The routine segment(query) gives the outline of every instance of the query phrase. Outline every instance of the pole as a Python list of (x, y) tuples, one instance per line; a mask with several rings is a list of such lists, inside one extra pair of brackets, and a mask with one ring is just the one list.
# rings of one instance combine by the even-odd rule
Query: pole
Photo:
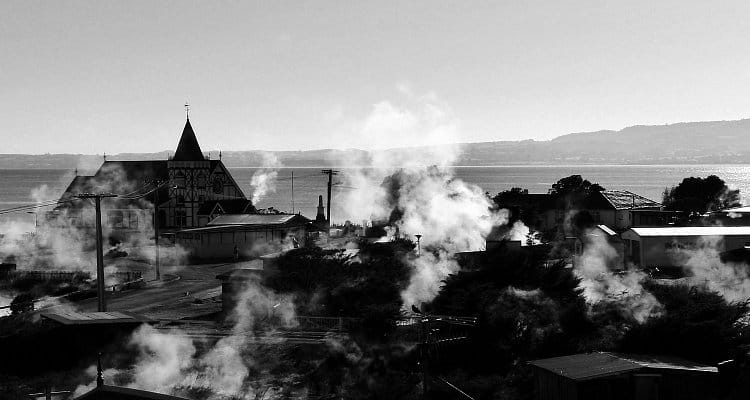
[(106, 311), (106, 305), (104, 297), (105, 296), (104, 289), (104, 275), (102, 239), (101, 212), (101, 196), (95, 196), (96, 220), (96, 245), (97, 281), (98, 303), (98, 311), (102, 312)]
[(159, 183), (157, 180), (157, 188), (154, 192), (155, 197), (154, 204), (154, 214), (153, 218), (154, 232), (155, 236), (154, 240), (155, 246), (155, 264), (156, 280), (160, 280), (160, 261), (159, 238), (159, 223), (158, 219), (159, 195)]
[(326, 169), (321, 172), (328, 175), (327, 194), (327, 221), (329, 228), (331, 225), (331, 203), (332, 183), (332, 179), (333, 175), (337, 175), (339, 172), (332, 169)]
[(77, 195), (80, 198), (93, 198), (95, 201), (95, 207), (96, 219), (95, 223), (96, 229), (96, 253), (97, 275), (98, 312), (102, 312), (106, 311), (106, 306), (104, 286), (104, 269), (102, 236), (101, 213), (101, 199), (104, 197), (117, 197), (113, 194), (98, 194), (85, 193)]
[(422, 363), (423, 387), (423, 399), (427, 399), (428, 393), (428, 359), (428, 329), (429, 329), (428, 325), (429, 321), (426, 316), (421, 319), (421, 332), (422, 340), (421, 359)]
[(292, 210), (292, 214), (294, 214), (294, 173), (292, 169), (291, 174), (291, 198)]

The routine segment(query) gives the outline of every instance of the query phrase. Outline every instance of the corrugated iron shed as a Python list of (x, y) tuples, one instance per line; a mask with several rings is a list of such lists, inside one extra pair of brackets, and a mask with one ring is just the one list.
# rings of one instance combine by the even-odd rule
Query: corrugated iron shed
[(299, 217), (307, 221), (306, 217), (296, 214), (225, 214), (216, 217), (206, 225), (210, 227), (228, 225), (281, 225), (289, 223), (296, 219), (299, 221)]

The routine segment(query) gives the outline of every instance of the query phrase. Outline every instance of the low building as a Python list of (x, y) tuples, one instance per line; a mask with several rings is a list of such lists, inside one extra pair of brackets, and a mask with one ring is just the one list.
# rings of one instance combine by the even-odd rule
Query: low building
[(750, 226), (750, 206), (745, 206), (739, 207), (712, 212), (709, 217), (712, 222), (725, 226)]
[(621, 400), (694, 400), (716, 399), (718, 395), (718, 368), (673, 357), (602, 353), (588, 353), (537, 360), (529, 362), (534, 370), (536, 399), (541, 400), (592, 400), (596, 399)]
[(624, 241), (626, 262), (637, 266), (653, 268), (671, 268), (683, 266), (693, 250), (699, 250), (707, 247), (720, 253), (750, 247), (750, 226), (734, 226), (730, 227), (718, 226), (708, 227), (671, 227), (649, 228), (632, 228), (622, 233), (621, 237)]
[(201, 260), (244, 259), (251, 258), (287, 247), (292, 248), (304, 245), (311, 221), (300, 214), (224, 214), (215, 218), (204, 227), (182, 230), (176, 233), (175, 238), (176, 244), (187, 250), (189, 258)]

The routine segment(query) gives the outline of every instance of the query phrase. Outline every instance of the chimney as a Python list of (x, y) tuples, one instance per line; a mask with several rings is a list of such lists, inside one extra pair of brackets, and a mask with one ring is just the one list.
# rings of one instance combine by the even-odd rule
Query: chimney
[(319, 203), (317, 207), (316, 222), (321, 221), (326, 221), (325, 212), (325, 208), (324, 210), (322, 195), (319, 195)]

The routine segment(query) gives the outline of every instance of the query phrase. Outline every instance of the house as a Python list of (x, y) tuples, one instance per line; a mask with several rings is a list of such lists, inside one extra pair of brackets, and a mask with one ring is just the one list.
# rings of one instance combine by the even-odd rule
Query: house
[(661, 219), (664, 223), (668, 222), (668, 217), (673, 212), (664, 212), (660, 203), (628, 191), (615, 190), (594, 191), (582, 200), (580, 205), (572, 206), (563, 199), (557, 199), (554, 203), (554, 208), (545, 211), (544, 221), (547, 227), (564, 227), (568, 218), (577, 212), (586, 211), (591, 218), (591, 222), (597, 225), (605, 225), (617, 231), (642, 223), (656, 223)]
[(88, 202), (74, 201), (78, 194), (89, 192), (107, 192), (122, 195), (114, 199), (105, 199), (102, 203), (102, 224), (113, 231), (124, 233), (140, 231), (154, 223), (153, 208), (156, 203), (156, 221), (163, 232), (204, 226), (210, 219), (211, 215), (226, 213), (249, 212), (254, 208), (221, 160), (212, 160), (203, 154), (189, 119), (187, 119), (174, 155), (162, 160), (112, 161), (105, 161), (93, 176), (76, 176), (59, 199), (57, 207), (47, 215), (47, 220), (54, 221), (61, 215), (76, 226), (94, 226), (94, 211)]
[(238, 258), (246, 259), (279, 250), (285, 247), (289, 248), (303, 246), (312, 222), (300, 214), (224, 214), (216, 217), (204, 227), (178, 231), (175, 236), (176, 244), (188, 251), (190, 258), (204, 260), (216, 260)]
[(750, 247), (750, 226), (706, 226), (702, 227), (686, 227), (632, 228), (620, 234), (624, 241), (626, 262), (643, 267), (673, 268), (683, 266), (692, 251), (708, 248), (719, 253)]
[(529, 362), (534, 371), (536, 399), (541, 400), (592, 400), (596, 399), (621, 400), (701, 400), (718, 398), (719, 373), (718, 368), (673, 357), (607, 353), (596, 352), (537, 360)]
[(605, 225), (618, 232), (632, 226), (663, 226), (673, 222), (676, 217), (677, 213), (672, 211), (665, 211), (659, 203), (629, 191), (619, 190), (593, 191), (575, 204), (564, 198), (558, 198), (551, 194), (528, 193), (527, 191), (508, 193), (498, 199), (500, 206), (509, 210), (511, 219), (520, 219), (530, 224), (532, 228), (544, 231), (560, 229), (568, 232), (571, 222), (571, 218), (577, 213), (585, 211), (590, 218), (590, 223), (597, 225)]
[(575, 238), (574, 247), (574, 253), (577, 258), (582, 256), (589, 246), (600, 246), (605, 244), (614, 249), (617, 255), (609, 260), (609, 267), (616, 270), (623, 269), (625, 265), (623, 258), (625, 245), (620, 236), (606, 225), (600, 224), (586, 231), (581, 235)]

